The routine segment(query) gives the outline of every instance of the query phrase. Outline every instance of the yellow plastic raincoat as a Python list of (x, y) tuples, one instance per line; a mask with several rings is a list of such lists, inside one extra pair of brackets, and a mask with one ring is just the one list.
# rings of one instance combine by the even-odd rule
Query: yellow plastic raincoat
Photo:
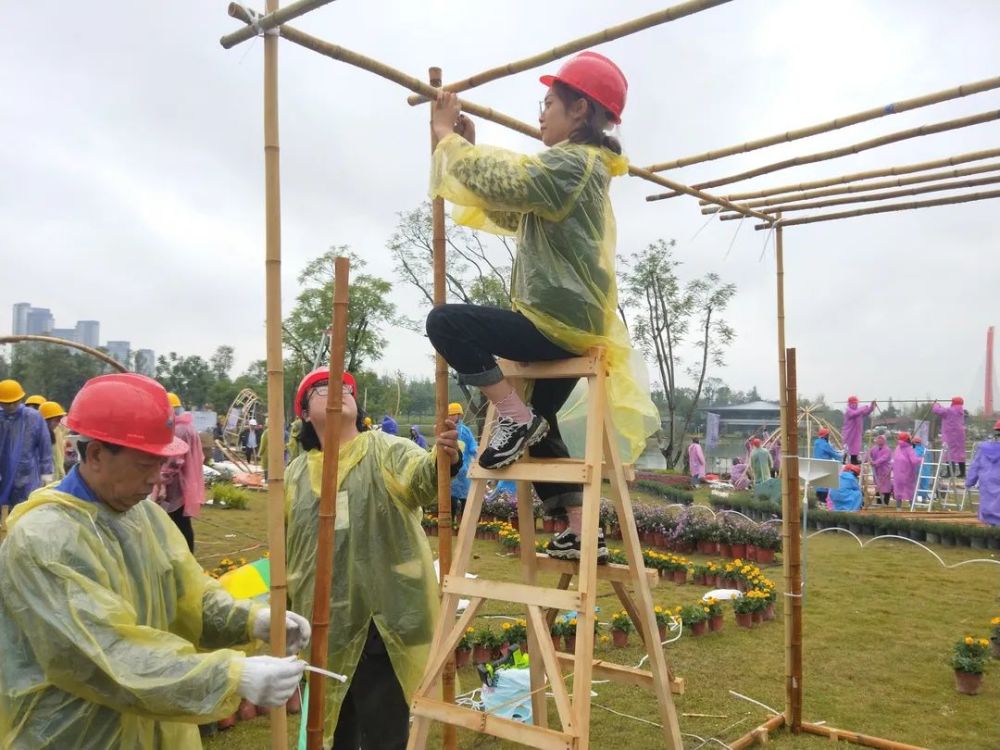
[[(594, 346), (606, 347), (609, 363), (608, 395), (612, 418), (620, 436), (625, 460), (632, 461), (644, 451), (646, 438), (659, 428), (659, 415), (650, 398), (643, 362), (635, 353), (619, 314), (615, 268), (615, 223), (608, 192), (611, 177), (627, 173), (627, 159), (605, 148), (564, 142), (532, 157), (490, 146), (474, 146), (454, 133), (439, 141), (432, 163), (431, 194), (457, 204), (454, 221), (474, 229), (517, 236), (518, 250), (511, 278), (513, 309), (526, 316), (547, 338), (566, 350), (581, 353)], [(571, 444), (574, 427), (560, 419), (560, 429)], [(570, 412), (582, 411), (571, 403)]]
[[(6, 750), (69, 748), (77, 750), (201, 748), (198, 725), (233, 714), (240, 700), (236, 692), (243, 665), (243, 653), (220, 647), (250, 641), (249, 625), (260, 605), (236, 601), (202, 570), (168, 515), (149, 499), (122, 513), (50, 488), (40, 489), (13, 510), (8, 521), (9, 533), (0, 550), (0, 746)], [(200, 654), (195, 647), (220, 650)]]
[[(423, 506), (436, 502), (436, 451), (427, 452), (408, 439), (369, 430), (342, 446), (339, 454), (338, 491), (335, 527), (335, 552), (331, 598), (328, 669), (353, 676), (372, 620), (378, 629), (407, 700), (411, 699), (424, 671), (438, 610), (437, 582), (430, 548), (420, 524)], [(287, 548), (287, 578), (291, 609), (309, 616), (313, 613), (318, 508), (322, 479), (323, 452), (314, 450), (300, 456), (288, 466), (286, 481)], [(331, 742), (348, 685), (329, 680), (326, 690), (325, 739)]]
[(64, 425), (60, 423), (53, 429), (54, 439), (52, 446), (53, 470), (54, 470), (53, 477), (55, 481), (61, 480), (65, 475), (65, 442), (68, 429)]

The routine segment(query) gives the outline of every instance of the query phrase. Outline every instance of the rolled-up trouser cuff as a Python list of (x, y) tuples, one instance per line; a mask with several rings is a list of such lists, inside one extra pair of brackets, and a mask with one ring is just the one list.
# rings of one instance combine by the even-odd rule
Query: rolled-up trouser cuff
[(549, 497), (541, 498), (545, 512), (549, 512), (560, 508), (579, 507), (583, 505), (583, 494), (579, 491), (561, 493)]
[(479, 387), (492, 385), (501, 382), (504, 378), (503, 374), (499, 367), (495, 366), (492, 368), (481, 373), (468, 374), (458, 373), (458, 382), (461, 384)]

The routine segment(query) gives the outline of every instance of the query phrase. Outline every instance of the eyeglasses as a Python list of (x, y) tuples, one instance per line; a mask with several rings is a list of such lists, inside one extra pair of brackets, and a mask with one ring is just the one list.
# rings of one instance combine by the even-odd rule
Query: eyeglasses
[[(310, 397), (314, 394), (323, 397), (329, 396), (329, 386), (328, 385), (318, 385), (313, 387), (310, 392)], [(350, 384), (344, 383), (342, 389), (344, 393), (348, 393), (353, 395), (353, 389)]]

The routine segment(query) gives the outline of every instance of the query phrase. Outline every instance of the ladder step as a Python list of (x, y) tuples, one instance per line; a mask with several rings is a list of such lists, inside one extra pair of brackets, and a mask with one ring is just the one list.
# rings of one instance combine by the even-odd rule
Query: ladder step
[[(562, 574), (575, 575), (579, 573), (579, 562), (555, 559), (543, 553), (537, 553), (536, 562), (539, 571), (553, 572)], [(608, 564), (597, 566), (597, 579), (629, 583), (633, 581), (630, 566), (622, 564)], [(658, 587), (660, 580), (658, 571), (643, 568), (650, 588)]]
[(412, 714), (504, 739), (528, 747), (544, 750), (572, 750), (577, 747), (577, 738), (564, 732), (502, 718), (489, 713), (461, 707), (440, 701), (422, 697), (416, 697), (411, 705)]
[(497, 581), (479, 578), (475, 579), (446, 575), (443, 580), (442, 589), (444, 593), (453, 594), (470, 598), (501, 600), (528, 605), (571, 611), (576, 611), (582, 609), (582, 599), (579, 592), (554, 588), (547, 588), (503, 581)]
[[(622, 684), (627, 684), (651, 690), (654, 688), (652, 674), (644, 670), (595, 659), (592, 667), (594, 680), (599, 678)], [(564, 668), (570, 671), (575, 670), (576, 660), (574, 654), (559, 651), (555, 654)], [(684, 679), (674, 678), (671, 681), (671, 692), (675, 694), (684, 694)]]
[(558, 379), (576, 377), (584, 377), (597, 375), (600, 360), (597, 354), (588, 354), (583, 356), (546, 362), (517, 362), (498, 358), (498, 364), (505, 377), (533, 379)]
[(588, 484), (591, 480), (591, 469), (584, 461), (576, 459), (544, 460), (535, 461), (523, 459), (500, 469), (484, 469), (476, 463), (469, 471), (469, 478), (474, 479), (491, 479), (517, 481), (572, 483)]

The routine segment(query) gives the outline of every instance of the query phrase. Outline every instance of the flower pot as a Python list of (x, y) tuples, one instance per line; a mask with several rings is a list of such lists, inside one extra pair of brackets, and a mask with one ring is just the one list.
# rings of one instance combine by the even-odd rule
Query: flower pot
[(666, 640), (667, 634), (667, 624), (658, 624), (657, 627), (659, 639), (661, 643)]
[(731, 557), (735, 559), (737, 558), (742, 559), (746, 557), (747, 549), (747, 545), (743, 543), (735, 543), (731, 545)]
[(302, 706), (301, 701), (301, 691), (297, 690), (286, 703), (286, 713), (293, 715), (301, 713)]
[(861, 524), (857, 522), (852, 522), (847, 523), (848, 530), (856, 535), (861, 535), (862, 531)]
[(920, 529), (910, 528), (907, 533), (908, 538), (914, 541), (921, 542), (925, 540), (926, 536), (924, 531)]
[(748, 544), (746, 552), (746, 558), (751, 561), (757, 561), (757, 553), (758, 551), (756, 546), (752, 544)]
[(563, 636), (564, 646), (564, 650), (568, 653), (575, 653), (576, 638), (576, 634), (572, 635), (567, 635)]
[(1000, 641), (994, 640), (991, 639), (990, 646), (990, 652), (993, 659), (1000, 660)]
[(248, 700), (244, 698), (241, 701), (237, 710), (237, 715), (240, 721), (248, 721), (257, 717), (257, 707)]
[(757, 624), (762, 623), (764, 619), (763, 612), (759, 610), (752, 613), (752, 623)]
[(560, 651), (561, 641), (561, 636), (553, 634), (550, 635), (552, 641), (553, 647), (556, 651)]
[(942, 545), (948, 547), (952, 547), (956, 546), (956, 539), (954, 535), (948, 534), (941, 534), (941, 541)]
[(992, 550), (1000, 550), (1000, 538), (992, 536), (988, 538), (988, 548)]
[(472, 648), (457, 648), (455, 651), (456, 668), (461, 668), (468, 665), (470, 662), (472, 654)]
[(508, 644), (504, 644), (500, 646), (492, 649), (490, 653), (490, 661), (496, 661), (505, 658), (507, 654)]
[(477, 645), (473, 647), (472, 658), (473, 664), (482, 664), (491, 660), (491, 649), (488, 647)]
[(978, 537), (974, 536), (970, 538), (972, 548), (981, 550), (987, 548), (986, 539), (983, 537)]
[(687, 583), (687, 570), (673, 570), (672, 573), (672, 578), (674, 583), (683, 585)]
[(940, 535), (935, 532), (926, 532), (926, 544), (939, 544), (941, 539)]
[(611, 631), (613, 645), (617, 648), (622, 648), (628, 645), (628, 638), (629, 634), (621, 630), (613, 629)]
[(543, 533), (553, 533), (555, 526), (555, 519), (548, 517), (543, 517), (543, 523), (542, 521), (543, 529)]
[(690, 632), (693, 637), (698, 637), (703, 635), (707, 632), (708, 626), (707, 620), (699, 622), (690, 625)]
[(620, 527), (616, 526), (611, 529), (610, 534), (610, 538), (616, 540), (622, 540), (622, 532)]
[(514, 530), (519, 530), (519, 516), (516, 514), (509, 519), (509, 522)]
[(735, 616), (737, 626), (744, 628), (752, 628), (753, 624), (752, 613), (736, 613)]
[(714, 588), (717, 584), (717, 578), (715, 574), (705, 574), (704, 578), (705, 580), (704, 585)]
[(724, 622), (724, 616), (721, 614), (709, 618), (708, 623), (709, 630), (712, 632), (718, 632), (722, 630)]
[(732, 545), (728, 543), (720, 542), (719, 545), (719, 554), (724, 557), (729, 558), (733, 558), (732, 549)]
[(756, 560), (760, 565), (773, 563), (775, 558), (775, 550), (769, 549), (757, 548), (756, 553)]
[(665, 548), (667, 543), (667, 538), (665, 534), (657, 531), (654, 535), (654, 546), (661, 548)]
[(974, 674), (955, 670), (955, 679), (956, 689), (960, 694), (971, 695), (976, 695), (980, 692), (983, 674)]
[(748, 589), (748, 585), (746, 581), (739, 578), (736, 582), (736, 588), (742, 593), (746, 593)]
[(693, 579), (693, 584), (696, 585), (707, 586), (706, 574), (701, 573), (695, 575)]
[(762, 611), (763, 619), (765, 621), (771, 621), (775, 619), (775, 607), (774, 603), (769, 603), (767, 607)]
[(715, 553), (715, 542), (708, 540), (699, 540), (697, 543), (697, 550), (700, 554), (711, 555)]

